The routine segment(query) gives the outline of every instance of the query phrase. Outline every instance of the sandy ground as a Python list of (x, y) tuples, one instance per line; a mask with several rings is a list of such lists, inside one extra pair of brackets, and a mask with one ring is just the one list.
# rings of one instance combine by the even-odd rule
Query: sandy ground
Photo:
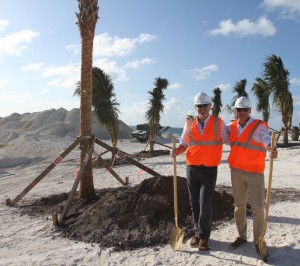
[[(0, 265), (7, 265), (200, 265), (300, 265), (300, 201), (286, 201), (275, 203), (270, 206), (268, 229), (265, 239), (269, 247), (270, 256), (267, 263), (262, 262), (255, 251), (252, 239), (252, 219), (248, 217), (248, 233), (249, 243), (234, 251), (228, 249), (229, 243), (233, 241), (237, 235), (235, 224), (231, 221), (222, 224), (218, 230), (213, 231), (210, 242), (212, 250), (208, 252), (199, 252), (195, 249), (190, 248), (188, 242), (184, 243), (178, 251), (174, 252), (169, 245), (159, 246), (128, 251), (115, 252), (110, 248), (104, 248), (98, 244), (78, 242), (63, 238), (59, 234), (53, 227), (51, 216), (39, 218), (21, 214), (19, 207), (23, 200), (13, 207), (7, 207), (4, 201), (8, 198), (13, 199), (41, 173), (74, 139), (29, 135), (0, 148)], [(37, 199), (41, 197), (70, 191), (73, 185), (75, 173), (79, 168), (79, 150), (76, 148), (24, 197), (25, 201)], [(299, 175), (300, 161), (299, 148), (278, 148), (279, 156), (274, 162), (272, 185), (275, 188), (294, 188), (300, 190), (300, 182)], [(168, 156), (161, 156), (140, 160), (146, 166), (166, 176), (173, 175), (172, 159)], [(132, 186), (152, 176), (133, 165), (114, 166), (115, 171), (124, 179), (127, 175)], [(96, 189), (118, 187), (122, 185), (103, 168), (94, 169), (94, 181)], [(219, 171), (217, 184), (230, 186), (230, 177), (228, 165), (226, 161), (229, 151), (228, 147), (224, 146), (223, 156)], [(119, 140), (118, 148), (130, 154), (144, 150), (146, 144), (129, 139)], [(177, 157), (177, 176), (185, 176), (185, 157), (182, 155)], [(269, 159), (266, 159), (266, 184), (268, 179)], [(103, 152), (104, 148), (96, 145), (95, 150), (99, 153)], [(170, 140), (161, 140), (167, 145), (171, 146)], [(162, 146), (158, 145), (158, 149), (166, 149)]]

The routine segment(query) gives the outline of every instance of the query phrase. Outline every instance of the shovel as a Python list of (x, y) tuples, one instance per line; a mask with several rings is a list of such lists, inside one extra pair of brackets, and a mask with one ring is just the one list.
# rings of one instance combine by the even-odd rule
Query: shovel
[[(180, 247), (183, 241), (184, 235), (182, 231), (178, 226), (178, 211), (177, 192), (177, 183), (176, 164), (176, 157), (173, 157), (173, 178), (174, 198), (174, 205), (175, 223), (175, 227), (172, 228), (170, 239), (170, 243), (173, 250), (174, 251), (178, 250)], [(173, 139), (173, 149), (177, 148), (176, 147), (176, 141), (177, 140)]]
[[(268, 257), (268, 251), (264, 237), (266, 233), (267, 228), (268, 216), (269, 209), (270, 203), (271, 185), (272, 181), (273, 163), (273, 158), (270, 158), (269, 177), (268, 182), (268, 186), (267, 190), (266, 199), (265, 213), (263, 229), (261, 234), (258, 240), (258, 245), (262, 260), (265, 262), (267, 261)], [(271, 148), (273, 149), (275, 146), (275, 132), (272, 132), (271, 141)]]

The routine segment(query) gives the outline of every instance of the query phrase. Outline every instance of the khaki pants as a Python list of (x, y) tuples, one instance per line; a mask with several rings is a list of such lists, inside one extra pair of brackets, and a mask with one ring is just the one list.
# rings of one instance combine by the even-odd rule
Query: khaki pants
[(234, 213), (235, 221), (237, 226), (238, 232), (240, 237), (247, 239), (247, 224), (246, 215), (247, 193), (248, 189), (249, 189), (251, 208), (252, 208), (253, 222), (253, 238), (256, 243), (262, 231), (264, 219), (264, 195), (265, 190), (264, 183), (264, 173), (252, 173), (243, 171), (239, 169), (231, 168), (231, 177), (235, 209)]

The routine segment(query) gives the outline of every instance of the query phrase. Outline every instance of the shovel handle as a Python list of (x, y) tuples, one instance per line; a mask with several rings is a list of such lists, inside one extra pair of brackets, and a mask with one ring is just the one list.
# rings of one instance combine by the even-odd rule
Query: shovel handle
[[(272, 182), (273, 164), (273, 158), (270, 158), (269, 176), (268, 181), (268, 185), (266, 197), (266, 202), (265, 217), (265, 221), (266, 221), (268, 217), (270, 201), (271, 187)], [(274, 149), (275, 147), (275, 137), (276, 133), (274, 132), (272, 132), (271, 139), (271, 149)]]
[[(175, 225), (177, 229), (178, 227), (178, 207), (177, 190), (177, 180), (176, 163), (176, 156), (174, 156), (173, 159), (173, 180), (174, 198), (174, 207)], [(173, 146), (173, 149), (177, 148), (176, 147), (176, 141), (174, 138), (172, 142)]]

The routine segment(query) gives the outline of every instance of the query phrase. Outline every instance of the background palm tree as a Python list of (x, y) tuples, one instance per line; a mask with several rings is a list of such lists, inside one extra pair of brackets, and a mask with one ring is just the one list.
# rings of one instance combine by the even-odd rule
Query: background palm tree
[[(82, 45), (81, 52), (81, 77), (80, 100), (80, 136), (92, 136), (92, 67), (93, 43), (96, 25), (98, 18), (98, 11), (99, 9), (97, 0), (78, 0), (79, 11), (76, 15), (78, 20), (77, 24), (79, 27)], [(93, 180), (92, 163), (92, 159), (89, 158), (80, 183), (80, 196), (83, 198), (91, 198), (95, 197), (95, 192)], [(90, 142), (90, 138), (86, 138), (80, 143), (81, 150), (80, 161), (82, 167), (85, 154)]]
[(257, 77), (255, 82), (252, 87), (252, 90), (258, 101), (256, 107), (256, 109), (258, 112), (262, 112), (263, 116), (263, 119), (267, 124), (269, 119), (270, 113), (270, 108), (269, 99), (271, 91), (267, 82), (268, 81), (266, 81), (259, 77)]
[(286, 145), (288, 144), (288, 130), (290, 127), (292, 122), (293, 108), (293, 102), (292, 95), (289, 90), (289, 71), (284, 68), (284, 65), (280, 57), (277, 56), (273, 54), (268, 56), (264, 65), (265, 69), (263, 74), (266, 81), (271, 90), (271, 95), (273, 98), (273, 104), (278, 108), (282, 115), (283, 144)]
[(219, 116), (219, 115), (221, 111), (222, 106), (221, 95), (222, 92), (219, 87), (218, 87), (213, 90), (214, 96), (212, 99), (213, 106), (212, 110), (212, 114), (215, 116)]
[(243, 79), (238, 82), (237, 81), (232, 91), (235, 95), (233, 98), (231, 103), (230, 106), (232, 109), (234, 106), (235, 102), (239, 97), (244, 96), (248, 97), (248, 93), (246, 92), (246, 88), (247, 80), (245, 79)]
[(146, 117), (148, 121), (149, 127), (149, 135), (150, 153), (154, 153), (154, 139), (156, 132), (156, 131), (160, 125), (160, 113), (163, 112), (164, 107), (162, 103), (162, 102), (165, 98), (165, 96), (162, 90), (167, 88), (169, 84), (168, 80), (160, 77), (156, 78), (155, 79), (154, 86), (155, 86), (153, 90), (148, 92), (150, 95), (149, 103), (149, 107), (147, 111), (146, 112)]
[[(97, 67), (93, 67), (92, 72), (92, 103), (93, 111), (97, 118), (97, 122), (105, 127), (109, 133), (113, 147), (117, 146), (119, 127), (118, 121), (119, 115), (119, 104), (116, 99), (116, 95), (114, 91), (114, 85), (109, 75), (108, 75), (101, 69)], [(73, 95), (80, 95), (80, 82), (77, 82), (75, 91)]]

